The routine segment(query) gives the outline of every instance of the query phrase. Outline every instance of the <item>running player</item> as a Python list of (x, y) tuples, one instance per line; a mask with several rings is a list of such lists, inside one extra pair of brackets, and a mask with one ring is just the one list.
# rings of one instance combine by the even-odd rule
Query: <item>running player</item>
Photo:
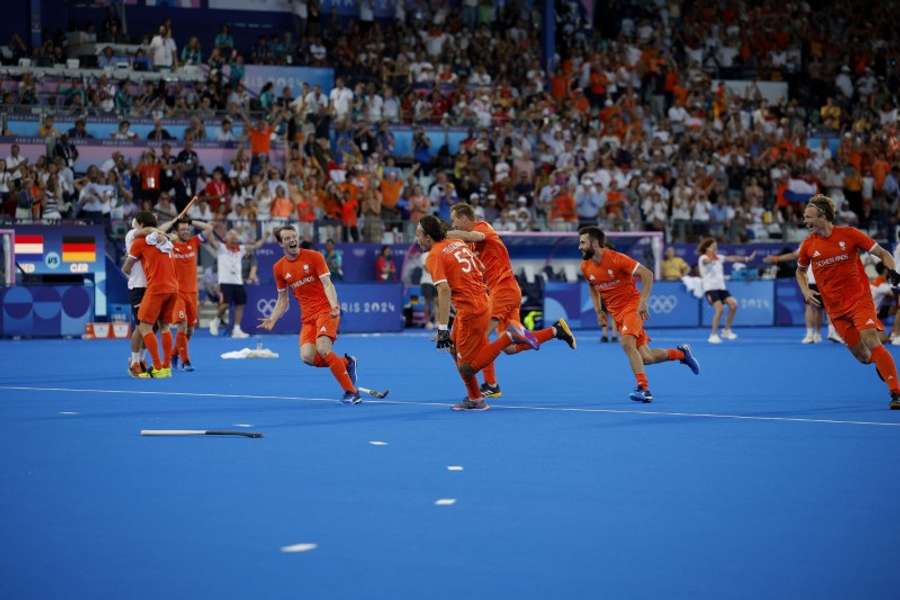
[[(488, 365), (510, 344), (524, 344), (537, 348), (526, 336), (524, 327), (517, 320), (508, 320), (508, 331), (499, 334), (493, 342), (488, 341), (492, 311), (491, 302), (484, 280), (482, 263), (465, 242), (446, 238), (446, 225), (434, 215), (422, 217), (417, 226), (416, 239), (421, 249), (428, 252), (426, 268), (432, 276), (437, 293), (437, 349), (450, 349), (467, 390), (467, 398), (453, 406), (453, 410), (470, 410), (483, 411), (489, 408), (484, 399), (475, 375)], [(448, 329), (451, 300), (456, 309), (452, 335)]]
[(272, 267), (278, 294), (277, 301), (271, 316), (260, 320), (259, 328), (271, 331), (289, 307), (288, 289), (292, 289), (299, 303), (301, 312), (301, 328), (299, 338), (301, 360), (309, 365), (317, 367), (328, 367), (344, 391), (342, 402), (356, 405), (362, 401), (357, 388), (357, 359), (346, 353), (342, 359), (333, 352), (333, 345), (337, 338), (340, 315), (340, 306), (336, 290), (331, 280), (331, 275), (323, 256), (318, 252), (301, 248), (297, 231), (292, 226), (284, 226), (276, 229), (274, 233), (285, 255)]
[[(714, 310), (711, 333), (708, 339), (708, 343), (719, 344), (723, 339), (734, 340), (738, 337), (732, 330), (732, 326), (737, 310), (737, 303), (726, 287), (724, 273), (724, 262), (750, 262), (755, 256), (755, 251), (749, 257), (717, 255), (717, 242), (712, 238), (705, 238), (698, 247), (699, 260), (698, 267), (702, 282), (702, 287), (705, 297)], [(718, 334), (720, 319), (724, 309), (723, 305), (727, 305), (729, 310), (721, 338)]]
[[(629, 396), (634, 401), (649, 403), (653, 400), (644, 366), (655, 363), (678, 360), (689, 367), (695, 374), (699, 374), (699, 365), (688, 344), (679, 345), (676, 349), (652, 349), (648, 346), (650, 339), (644, 328), (644, 322), (649, 316), (647, 302), (651, 293), (654, 277), (651, 271), (629, 256), (604, 247), (605, 235), (601, 229), (592, 226), (579, 229), (579, 249), (584, 260), (581, 265), (582, 272), (588, 283), (595, 310), (599, 315), (601, 311), (600, 299), (605, 301), (621, 337), (621, 345), (628, 359), (637, 382), (637, 388)], [(635, 284), (635, 275), (641, 280), (641, 288), (639, 292)]]
[[(521, 328), (520, 311), (522, 300), (521, 290), (513, 273), (508, 252), (500, 237), (489, 223), (476, 220), (474, 209), (466, 203), (457, 203), (451, 208), (452, 230), (445, 235), (449, 239), (461, 240), (474, 245), (474, 251), (484, 266), (485, 282), (491, 297), (492, 311), (488, 332), (505, 331), (509, 322), (516, 322)], [(538, 346), (554, 338), (565, 341), (573, 350), (576, 346), (576, 340), (565, 319), (560, 319), (551, 326), (532, 333), (523, 328), (527, 335), (534, 338), (534, 344)], [(480, 389), (486, 398), (499, 398), (502, 394), (496, 379), (496, 371), (493, 361), (482, 370), (484, 382)], [(533, 348), (531, 344), (511, 345), (504, 349), (505, 354), (513, 354)]]
[[(801, 243), (796, 277), (806, 302), (818, 307), (826, 305), (833, 323), (853, 355), (863, 364), (874, 363), (878, 374), (886, 383), (891, 395), (890, 409), (900, 410), (900, 389), (895, 362), (892, 356), (882, 345), (879, 334), (884, 328), (878, 318), (870, 290), (869, 281), (859, 256), (859, 252), (868, 252), (880, 259), (887, 269), (886, 275), (893, 286), (900, 284), (900, 275), (896, 271), (893, 256), (860, 230), (851, 227), (834, 225), (835, 209), (831, 199), (822, 195), (815, 195), (804, 210), (804, 221), (811, 234)], [(819, 289), (818, 293), (810, 288), (806, 273), (810, 264)]]
[[(806, 336), (801, 340), (802, 344), (820, 343), (822, 341), (820, 330), (823, 318), (827, 321), (827, 339), (834, 342), (844, 344), (843, 340), (837, 333), (824, 307), (817, 307), (807, 302), (805, 312)], [(776, 264), (789, 261), (795, 261), (799, 256), (799, 249), (793, 252), (777, 255), (766, 256), (762, 261), (768, 264)], [(807, 276), (810, 289), (818, 294), (818, 288), (811, 268), (807, 268)]]
[[(172, 338), (169, 324), (176, 305), (178, 288), (174, 262), (172, 258), (172, 244), (166, 237), (158, 232), (154, 231), (145, 237), (135, 237), (123, 268), (126, 275), (130, 274), (134, 265), (140, 261), (147, 278), (148, 284), (138, 312), (138, 327), (146, 348), (150, 353), (154, 364), (150, 372), (138, 372), (139, 366), (135, 366), (134, 355), (132, 359), (132, 374), (136, 377), (166, 378), (171, 376), (171, 360)], [(135, 217), (136, 223), (143, 227), (157, 227), (156, 217), (151, 212), (140, 212)], [(162, 360), (153, 325), (159, 321), (163, 355)]]
[[(176, 236), (173, 242), (173, 254), (178, 282), (178, 302), (173, 320), (178, 324), (175, 339), (175, 346), (172, 350), (172, 364), (177, 367), (179, 358), (184, 371), (194, 371), (189, 354), (188, 343), (198, 322), (198, 309), (199, 303), (197, 273), (197, 260), (202, 243), (212, 237), (212, 224), (182, 218), (176, 225)], [(202, 230), (202, 234), (194, 235), (193, 230), (194, 225)]]

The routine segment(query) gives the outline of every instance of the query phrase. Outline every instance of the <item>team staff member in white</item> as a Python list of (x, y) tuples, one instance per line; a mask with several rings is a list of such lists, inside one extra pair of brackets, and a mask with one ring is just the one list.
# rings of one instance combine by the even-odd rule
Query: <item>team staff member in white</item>
[[(702, 282), (702, 289), (707, 300), (714, 309), (711, 332), (707, 342), (715, 344), (721, 343), (722, 339), (733, 340), (738, 337), (732, 330), (732, 324), (736, 315), (737, 305), (736, 301), (727, 290), (724, 275), (724, 262), (736, 262), (749, 263), (755, 256), (755, 251), (749, 257), (733, 256), (721, 256), (717, 254), (717, 242), (712, 238), (705, 238), (698, 247), (699, 260), (698, 267)], [(730, 308), (721, 338), (718, 333), (718, 328), (725, 304)]]
[(231, 334), (232, 338), (246, 338), (250, 335), (246, 333), (240, 327), (247, 299), (242, 272), (242, 261), (245, 255), (260, 248), (264, 242), (263, 238), (251, 244), (242, 244), (238, 233), (234, 230), (229, 230), (226, 235), (224, 244), (220, 244), (214, 237), (210, 237), (210, 242), (217, 250), (217, 274), (220, 293), (217, 317), (211, 321), (209, 329), (211, 334), (215, 336), (219, 334), (219, 324), (227, 325), (225, 317), (231, 306), (234, 306), (234, 323)]

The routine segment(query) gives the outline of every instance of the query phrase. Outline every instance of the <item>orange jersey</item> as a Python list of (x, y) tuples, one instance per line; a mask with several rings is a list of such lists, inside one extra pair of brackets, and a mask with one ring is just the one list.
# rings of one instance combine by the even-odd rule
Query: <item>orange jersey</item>
[(641, 264), (626, 255), (609, 249), (604, 249), (599, 263), (592, 259), (582, 262), (581, 266), (582, 272), (593, 289), (600, 294), (611, 314), (616, 318), (630, 310), (636, 310), (639, 305), (640, 294), (635, 283), (634, 275)]
[(872, 303), (869, 281), (858, 253), (869, 252), (877, 245), (875, 241), (856, 228), (845, 226), (835, 226), (830, 237), (823, 237), (816, 233), (810, 234), (799, 247), (798, 267), (805, 269), (811, 264), (817, 286), (830, 315), (836, 317), (854, 311), (860, 301)]
[(479, 232), (485, 235), (485, 240), (475, 243), (475, 251), (484, 266), (485, 281), (491, 291), (499, 287), (501, 283), (515, 282), (515, 277), (513, 273), (507, 248), (498, 234), (491, 225), (483, 221), (476, 222), (473, 231)]
[(202, 239), (198, 236), (194, 236), (186, 242), (177, 239), (173, 244), (174, 251), (173, 255), (179, 292), (186, 293), (197, 293), (198, 289), (197, 272), (197, 259)]
[(330, 275), (325, 259), (320, 253), (312, 250), (301, 249), (297, 257), (292, 260), (285, 256), (280, 259), (273, 267), (273, 271), (276, 287), (280, 291), (291, 287), (300, 306), (302, 321), (311, 320), (322, 314), (330, 311), (331, 306), (325, 293), (321, 278)]
[(431, 275), (435, 286), (445, 282), (450, 288), (452, 301), (459, 313), (476, 313), (487, 312), (491, 305), (487, 295), (487, 288), (484, 282), (483, 265), (467, 244), (458, 240), (446, 239), (435, 243), (428, 253), (426, 267)]
[(144, 237), (136, 237), (133, 242), (129, 254), (131, 258), (140, 260), (148, 282), (146, 294), (174, 293), (178, 291), (177, 278), (174, 261), (170, 254), (164, 252), (155, 246), (149, 245)]

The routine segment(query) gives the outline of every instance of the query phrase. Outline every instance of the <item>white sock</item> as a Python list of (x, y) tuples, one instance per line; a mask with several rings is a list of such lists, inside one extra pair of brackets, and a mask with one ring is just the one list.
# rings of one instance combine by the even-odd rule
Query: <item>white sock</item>
[(140, 363), (141, 357), (141, 352), (132, 352), (131, 355), (131, 364), (136, 364)]
[(808, 336), (813, 336), (815, 333), (814, 329), (808, 327), (806, 330)]

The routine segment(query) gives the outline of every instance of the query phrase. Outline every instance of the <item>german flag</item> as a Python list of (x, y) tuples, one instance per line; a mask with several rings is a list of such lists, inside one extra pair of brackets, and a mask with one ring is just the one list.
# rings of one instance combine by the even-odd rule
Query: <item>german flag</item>
[(96, 244), (94, 236), (64, 236), (62, 246), (62, 258), (63, 262), (96, 262)]

